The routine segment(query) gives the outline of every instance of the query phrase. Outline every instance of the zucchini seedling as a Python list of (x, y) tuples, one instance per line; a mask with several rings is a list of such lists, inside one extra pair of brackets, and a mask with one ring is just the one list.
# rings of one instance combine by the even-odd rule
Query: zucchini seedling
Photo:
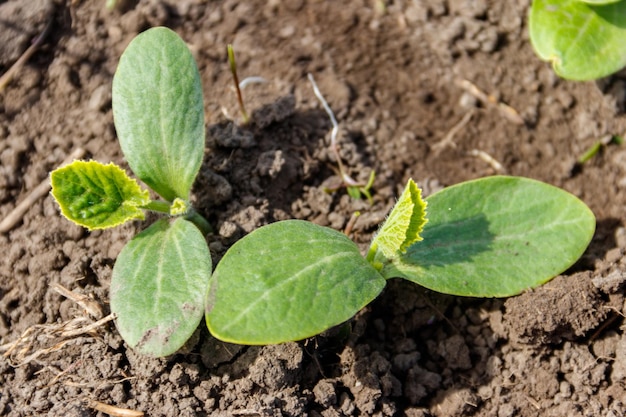
[(462, 183), (439, 191), (424, 201), (416, 184), (411, 180), (373, 240), (365, 257), (361, 256), (357, 245), (340, 232), (304, 221), (288, 220), (261, 227), (235, 243), (222, 258), (211, 277), (207, 303), (206, 322), (212, 334), (223, 341), (246, 344), (269, 344), (310, 337), (347, 320), (380, 294), (389, 278), (403, 278), (438, 292), (470, 297), (506, 297), (543, 284), (572, 265), (584, 252), (595, 230), (595, 217), (585, 204), (564, 190), (531, 179), (503, 176), (494, 176)]
[(110, 292), (111, 311), (117, 315), (116, 324), (125, 341), (140, 352), (153, 356), (164, 356), (176, 352), (189, 338), (196, 329), (204, 314), (204, 299), (213, 264), (204, 235), (210, 228), (206, 220), (193, 209), (189, 202), (191, 188), (200, 168), (204, 156), (205, 134), (202, 90), (198, 68), (189, 50), (181, 38), (172, 31), (163, 27), (146, 30), (133, 40), (122, 55), (113, 80), (112, 102), (114, 121), (122, 150), (133, 173), (162, 198), (152, 201), (148, 190), (143, 189), (118, 166), (91, 161), (76, 161), (51, 173), (52, 194), (60, 206), (62, 214), (70, 220), (91, 230), (113, 227), (130, 220), (144, 219), (146, 209), (167, 215), (134, 237), (122, 250), (113, 268)]
[(137, 235), (122, 249), (113, 269), (109, 299), (121, 335), (131, 347), (151, 356), (165, 356), (177, 352), (192, 335), (204, 315), (209, 330), (220, 340), (245, 344), (268, 344), (307, 338), (349, 319), (381, 292), (389, 278), (403, 278), (436, 291), (464, 296), (485, 297), (506, 297), (542, 284), (571, 266), (585, 250), (594, 232), (595, 218), (586, 205), (569, 193), (549, 185), (525, 178), (497, 176), (462, 183), (445, 189), (423, 200), (418, 186), (411, 180), (371, 243), (367, 256), (362, 256), (357, 245), (340, 232), (305, 221), (289, 220), (260, 227), (231, 246), (212, 274), (212, 260), (204, 237), (209, 225), (189, 204), (191, 187), (200, 168), (204, 151), (204, 116), (199, 71), (185, 43), (168, 28), (152, 28), (134, 38), (122, 56), (113, 81), (113, 116), (122, 150), (134, 174), (162, 198), (155, 200), (118, 166), (91, 161), (76, 161), (51, 173), (52, 193), (66, 218), (91, 230), (112, 227), (130, 220), (143, 219), (147, 209), (167, 215)]

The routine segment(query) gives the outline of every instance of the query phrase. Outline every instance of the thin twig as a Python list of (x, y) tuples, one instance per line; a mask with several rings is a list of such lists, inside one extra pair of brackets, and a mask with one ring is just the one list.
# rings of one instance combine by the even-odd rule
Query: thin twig
[(354, 226), (357, 220), (360, 215), (360, 211), (357, 211), (353, 212), (344, 230), (344, 235), (348, 236), (352, 233)]
[(90, 408), (102, 412), (109, 415), (113, 417), (143, 417), (144, 413), (140, 411), (129, 409), (116, 407), (111, 405), (107, 404), (91, 399), (86, 399), (86, 405)]
[(51, 288), (61, 295), (73, 301), (79, 305), (93, 317), (97, 320), (103, 319), (104, 314), (101, 305), (96, 301), (89, 297), (69, 290), (57, 283), (53, 283)]
[(0, 92), (5, 88), (8, 83), (12, 80), (14, 76), (23, 66), (27, 61), (41, 45), (46, 37), (50, 31), (53, 22), (53, 18), (50, 18), (42, 32), (39, 35), (33, 42), (11, 67), (7, 72), (0, 77)]
[(112, 313), (105, 317), (84, 327), (67, 331), (63, 331), (61, 334), (62, 337), (68, 337), (66, 338), (77, 336), (81, 334), (87, 334), (91, 332), (97, 328), (117, 318), (116, 313)]
[(433, 145), (432, 148), (437, 154), (446, 147), (449, 146), (456, 147), (454, 140), (453, 142), (454, 137), (471, 119), (475, 111), (469, 110), (457, 124), (453, 126), (443, 139)]
[(491, 105), (495, 106), (506, 119), (516, 124), (521, 125), (525, 124), (524, 120), (514, 108), (500, 101), (494, 96), (485, 93), (474, 84), (467, 80), (463, 79), (458, 79), (454, 82), (460, 87), (487, 105)]
[(244, 79), (239, 83), (239, 87), (241, 90), (245, 89), (248, 85), (255, 84), (263, 84), (268, 82), (265, 78), (258, 76), (249, 76), (251, 77), (247, 77)]
[(484, 151), (473, 149), (468, 152), (469, 155), (477, 157), (482, 160), (486, 162), (497, 172), (504, 172), (504, 169), (501, 163)]
[[(0, 233), (5, 233), (12, 229), (23, 217), (30, 207), (38, 200), (46, 195), (50, 188), (50, 183), (47, 177), (9, 213), (0, 223)], [(74, 160), (80, 158), (85, 154), (85, 150), (82, 148), (77, 148), (63, 163), (62, 165), (68, 164)]]
[(334, 113), (327, 102), (323, 96), (316, 83), (312, 74), (308, 72), (308, 78), (312, 86), (315, 95), (322, 105), (330, 120), (332, 125), (330, 146), (336, 158), (342, 180), (343, 181), (345, 180), (344, 176), (345, 172), (341, 158), (339, 152), (337, 141), (338, 132), (339, 126)]

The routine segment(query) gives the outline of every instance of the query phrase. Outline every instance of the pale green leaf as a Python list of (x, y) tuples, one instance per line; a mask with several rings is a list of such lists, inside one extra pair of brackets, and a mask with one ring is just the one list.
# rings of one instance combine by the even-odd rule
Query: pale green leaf
[(259, 228), (234, 244), (220, 261), (212, 277), (207, 303), (207, 325), (212, 334), (223, 341), (245, 344), (269, 344), (301, 339), (315, 335), (350, 318), (380, 293), (386, 281), (360, 254), (358, 247), (342, 233), (304, 221), (290, 220), (272, 224)]
[(445, 189), (427, 198), (429, 210), (429, 220), (422, 233), (423, 240), (411, 246), (404, 255), (387, 264), (381, 273), (387, 278), (402, 277), (435, 291), (457, 295), (480, 297), (502, 297), (516, 294), (544, 283), (571, 266), (582, 254), (589, 244), (595, 230), (595, 217), (586, 205), (574, 196), (556, 187), (526, 178), (498, 176), (462, 183)]
[(201, 82), (196, 64), (189, 50), (181, 38), (169, 29), (161, 27), (149, 29), (137, 36), (126, 49), (122, 56), (113, 80), (112, 102), (115, 125), (123, 152), (134, 174), (169, 202), (178, 197), (188, 201), (190, 190), (203, 160), (205, 139), (203, 104)]
[(130, 220), (144, 219), (144, 211), (140, 208), (150, 201), (148, 191), (140, 188), (136, 181), (128, 177), (122, 169), (113, 163), (107, 165), (94, 161), (75, 161), (70, 164), (52, 171), (51, 176), (52, 195), (60, 206), (62, 214), (71, 221), (92, 230), (113, 227)]
[(626, 0), (609, 3), (609, 1), (584, 2), (576, 0), (533, 0), (529, 17), (529, 27), (531, 43), (540, 58), (551, 62), (556, 73), (565, 78), (576, 80), (588, 80), (600, 78), (611, 74), (626, 66)]
[(133, 348), (144, 354), (152, 356), (164, 356), (172, 354), (182, 347), (196, 329), (204, 313), (204, 301), (211, 271), (211, 257), (204, 237), (196, 226), (183, 218), (178, 218), (171, 223), (165, 219), (161, 219), (135, 237), (123, 248), (114, 266), (110, 290), (110, 299), (111, 311), (117, 314), (116, 324), (122, 337)]
[(368, 255), (368, 259), (377, 267), (400, 255), (405, 253), (409, 246), (423, 239), (420, 234), (424, 226), (427, 222), (426, 215), (426, 204), (421, 197), (421, 191), (415, 182), (410, 178), (403, 192), (373, 240)]

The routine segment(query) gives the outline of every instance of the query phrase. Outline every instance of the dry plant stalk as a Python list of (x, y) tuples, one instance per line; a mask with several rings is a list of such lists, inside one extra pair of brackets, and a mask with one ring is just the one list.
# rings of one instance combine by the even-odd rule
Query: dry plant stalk
[(467, 80), (463, 79), (457, 79), (454, 83), (482, 102), (486, 105), (490, 105), (495, 106), (504, 117), (511, 122), (520, 125), (524, 125), (525, 121), (514, 108), (499, 100), (494, 96), (485, 93), (474, 84)]
[(70, 291), (58, 284), (54, 284), (53, 289), (67, 298), (77, 303), (98, 320), (94, 321), (87, 317), (77, 317), (61, 323), (55, 323), (32, 326), (25, 330), (17, 340), (0, 346), (0, 352), (16, 366), (21, 366), (48, 354), (59, 350), (69, 343), (75, 342), (77, 337), (86, 334), (95, 337), (97, 329), (116, 318), (114, 314), (103, 317), (102, 309), (97, 302), (83, 295)]
[(87, 399), (86, 402), (87, 407), (91, 408), (109, 415), (113, 417), (140, 417), (144, 416), (144, 413), (140, 411), (130, 409), (122, 408), (114, 406), (91, 399)]

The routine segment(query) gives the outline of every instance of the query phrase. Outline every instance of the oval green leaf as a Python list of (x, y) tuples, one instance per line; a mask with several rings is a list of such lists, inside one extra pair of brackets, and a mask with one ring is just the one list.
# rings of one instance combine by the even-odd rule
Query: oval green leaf
[(401, 277), (438, 292), (464, 296), (483, 297), (502, 297), (514, 295), (544, 283), (571, 266), (582, 254), (589, 244), (595, 229), (595, 217), (588, 207), (574, 196), (556, 187), (530, 179), (516, 177), (496, 176), (462, 183), (445, 189), (427, 198), (429, 210), (429, 220), (422, 233), (423, 240), (411, 246), (404, 255), (385, 266), (382, 272), (386, 278)]
[(211, 271), (211, 258), (205, 239), (197, 227), (183, 218), (178, 218), (171, 223), (165, 219), (160, 220), (136, 236), (123, 248), (114, 266), (110, 291), (110, 299), (111, 311), (117, 314), (116, 324), (123, 339), (133, 348), (144, 354), (157, 357), (173, 354), (183, 346), (197, 328), (204, 313), (204, 300)]
[(556, 73), (565, 78), (575, 80), (590, 80), (600, 78), (611, 74), (626, 66), (626, 0), (611, 3), (605, 0), (596, 4), (591, 4), (577, 0), (534, 0), (530, 9), (529, 22), (530, 40), (540, 58), (551, 62)]
[(381, 292), (386, 281), (360, 254), (358, 247), (342, 233), (304, 221), (289, 220), (275, 223), (259, 228), (234, 244), (223, 257), (212, 276), (207, 301), (206, 324), (214, 336), (226, 342), (246, 344), (272, 344), (301, 339), (312, 336), (349, 319)]
[(140, 188), (136, 181), (128, 177), (120, 167), (112, 163), (106, 165), (95, 161), (75, 161), (51, 172), (52, 195), (59, 205), (63, 215), (71, 221), (90, 230), (107, 228), (116, 226), (130, 220), (144, 219), (144, 211), (140, 208), (150, 201), (148, 191)]
[(135, 175), (147, 184), (166, 200), (172, 201), (177, 197), (188, 201), (190, 191), (203, 159), (205, 139), (202, 89), (198, 69), (189, 49), (178, 35), (167, 28), (151, 28), (137, 36), (126, 49), (122, 56), (113, 80), (112, 104), (115, 125), (123, 152)]

